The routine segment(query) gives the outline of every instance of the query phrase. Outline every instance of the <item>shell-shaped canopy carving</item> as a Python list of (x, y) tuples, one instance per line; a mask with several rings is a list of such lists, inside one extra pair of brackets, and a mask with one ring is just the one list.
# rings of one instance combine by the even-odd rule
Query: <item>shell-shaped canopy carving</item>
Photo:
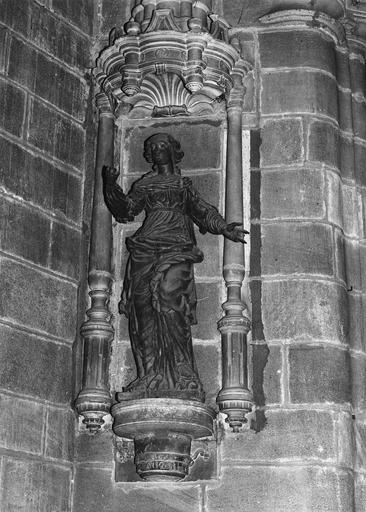
[[(204, 94), (192, 94), (187, 90), (181, 77), (174, 73), (165, 73), (161, 75), (150, 74), (145, 77), (142, 83), (140, 92), (133, 96), (125, 99), (124, 104), (128, 104), (131, 110), (130, 117), (134, 118), (155, 117), (163, 117), (174, 116), (212, 114), (217, 113), (221, 108), (220, 101), (211, 98)], [(116, 112), (117, 116), (121, 113), (125, 113), (125, 106), (122, 106), (121, 110)]]

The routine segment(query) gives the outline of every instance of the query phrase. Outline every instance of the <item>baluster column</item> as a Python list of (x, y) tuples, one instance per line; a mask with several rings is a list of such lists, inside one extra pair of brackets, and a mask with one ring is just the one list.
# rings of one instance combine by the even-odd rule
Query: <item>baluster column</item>
[(114, 160), (114, 116), (111, 110), (109, 101), (105, 93), (97, 94), (97, 104), (99, 111), (99, 118), (96, 161), (96, 166), (91, 229), (88, 282), (90, 291), (91, 306), (87, 313), (88, 318), (81, 328), (81, 335), (84, 341), (83, 378), (82, 387), (75, 404), (77, 412), (84, 417), (83, 422), (92, 433), (98, 431), (104, 422), (103, 417), (110, 412), (111, 400), (108, 383), (108, 377), (110, 346), (114, 335), (114, 331), (110, 321), (111, 317), (108, 305), (112, 283), (111, 266), (112, 240), (112, 220), (111, 215), (104, 203), (103, 193), (102, 172), (103, 165), (113, 166)]
[[(227, 299), (223, 306), (225, 315), (218, 323), (222, 341), (222, 374), (223, 386), (217, 398), (220, 411), (228, 415), (227, 420), (236, 433), (246, 420), (245, 416), (252, 408), (252, 397), (248, 387), (247, 354), (247, 334), (250, 328), (250, 322), (243, 314), (245, 306), (241, 299), (241, 287), (245, 275), (244, 254), (244, 244), (233, 242), (225, 238), (224, 247), (223, 273), (227, 291)], [(245, 91), (242, 74), (239, 72), (234, 75), (234, 87), (230, 94), (227, 109), (227, 155), (226, 180), (225, 217), (228, 223), (242, 221), (243, 217), (242, 121), (243, 102)]]

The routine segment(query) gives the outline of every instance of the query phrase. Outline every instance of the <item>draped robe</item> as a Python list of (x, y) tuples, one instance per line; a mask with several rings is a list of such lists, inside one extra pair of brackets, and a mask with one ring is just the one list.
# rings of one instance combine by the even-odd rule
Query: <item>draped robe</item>
[(104, 180), (104, 195), (107, 206), (117, 221), (124, 223), (130, 221), (144, 209), (146, 214), (143, 224), (126, 242), (129, 254), (119, 310), (127, 315), (129, 322), (129, 335), (137, 369), (137, 378), (123, 390), (143, 393), (147, 396), (158, 396), (183, 395), (200, 400), (204, 400), (204, 392), (197, 372), (192, 348), (191, 325), (196, 323), (196, 294), (192, 264), (203, 261), (203, 255), (196, 245), (193, 223), (197, 225), (202, 233), (221, 234), (227, 225), (217, 209), (203, 200), (193, 186), (191, 180), (178, 174), (164, 175), (150, 172), (134, 183), (126, 196), (116, 182)]

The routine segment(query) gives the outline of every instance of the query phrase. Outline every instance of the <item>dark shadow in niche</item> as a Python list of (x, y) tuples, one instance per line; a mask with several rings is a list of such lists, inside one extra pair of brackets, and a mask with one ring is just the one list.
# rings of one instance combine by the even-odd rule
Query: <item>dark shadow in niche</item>
[(251, 279), (250, 286), (252, 302), (252, 337), (253, 341), (252, 348), (252, 385), (254, 402), (256, 406), (255, 415), (251, 422), (250, 428), (258, 433), (265, 427), (267, 420), (265, 414), (264, 371), (268, 361), (269, 349), (265, 341), (262, 318), (262, 293), (261, 270), (261, 227), (260, 223), (261, 213), (261, 198), (260, 147), (261, 143), (260, 130), (251, 131), (251, 138), (250, 142), (251, 152), (250, 156), (251, 174), (251, 240), (250, 273)]

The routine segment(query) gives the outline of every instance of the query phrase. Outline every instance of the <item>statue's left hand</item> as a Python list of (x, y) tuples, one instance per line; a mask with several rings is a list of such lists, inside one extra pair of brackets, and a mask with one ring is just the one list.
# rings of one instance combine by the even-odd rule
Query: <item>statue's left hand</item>
[(245, 238), (245, 234), (249, 234), (249, 232), (243, 229), (242, 224), (240, 223), (235, 222), (228, 224), (226, 228), (223, 232), (222, 234), (227, 238), (235, 242), (237, 242), (246, 243)]

